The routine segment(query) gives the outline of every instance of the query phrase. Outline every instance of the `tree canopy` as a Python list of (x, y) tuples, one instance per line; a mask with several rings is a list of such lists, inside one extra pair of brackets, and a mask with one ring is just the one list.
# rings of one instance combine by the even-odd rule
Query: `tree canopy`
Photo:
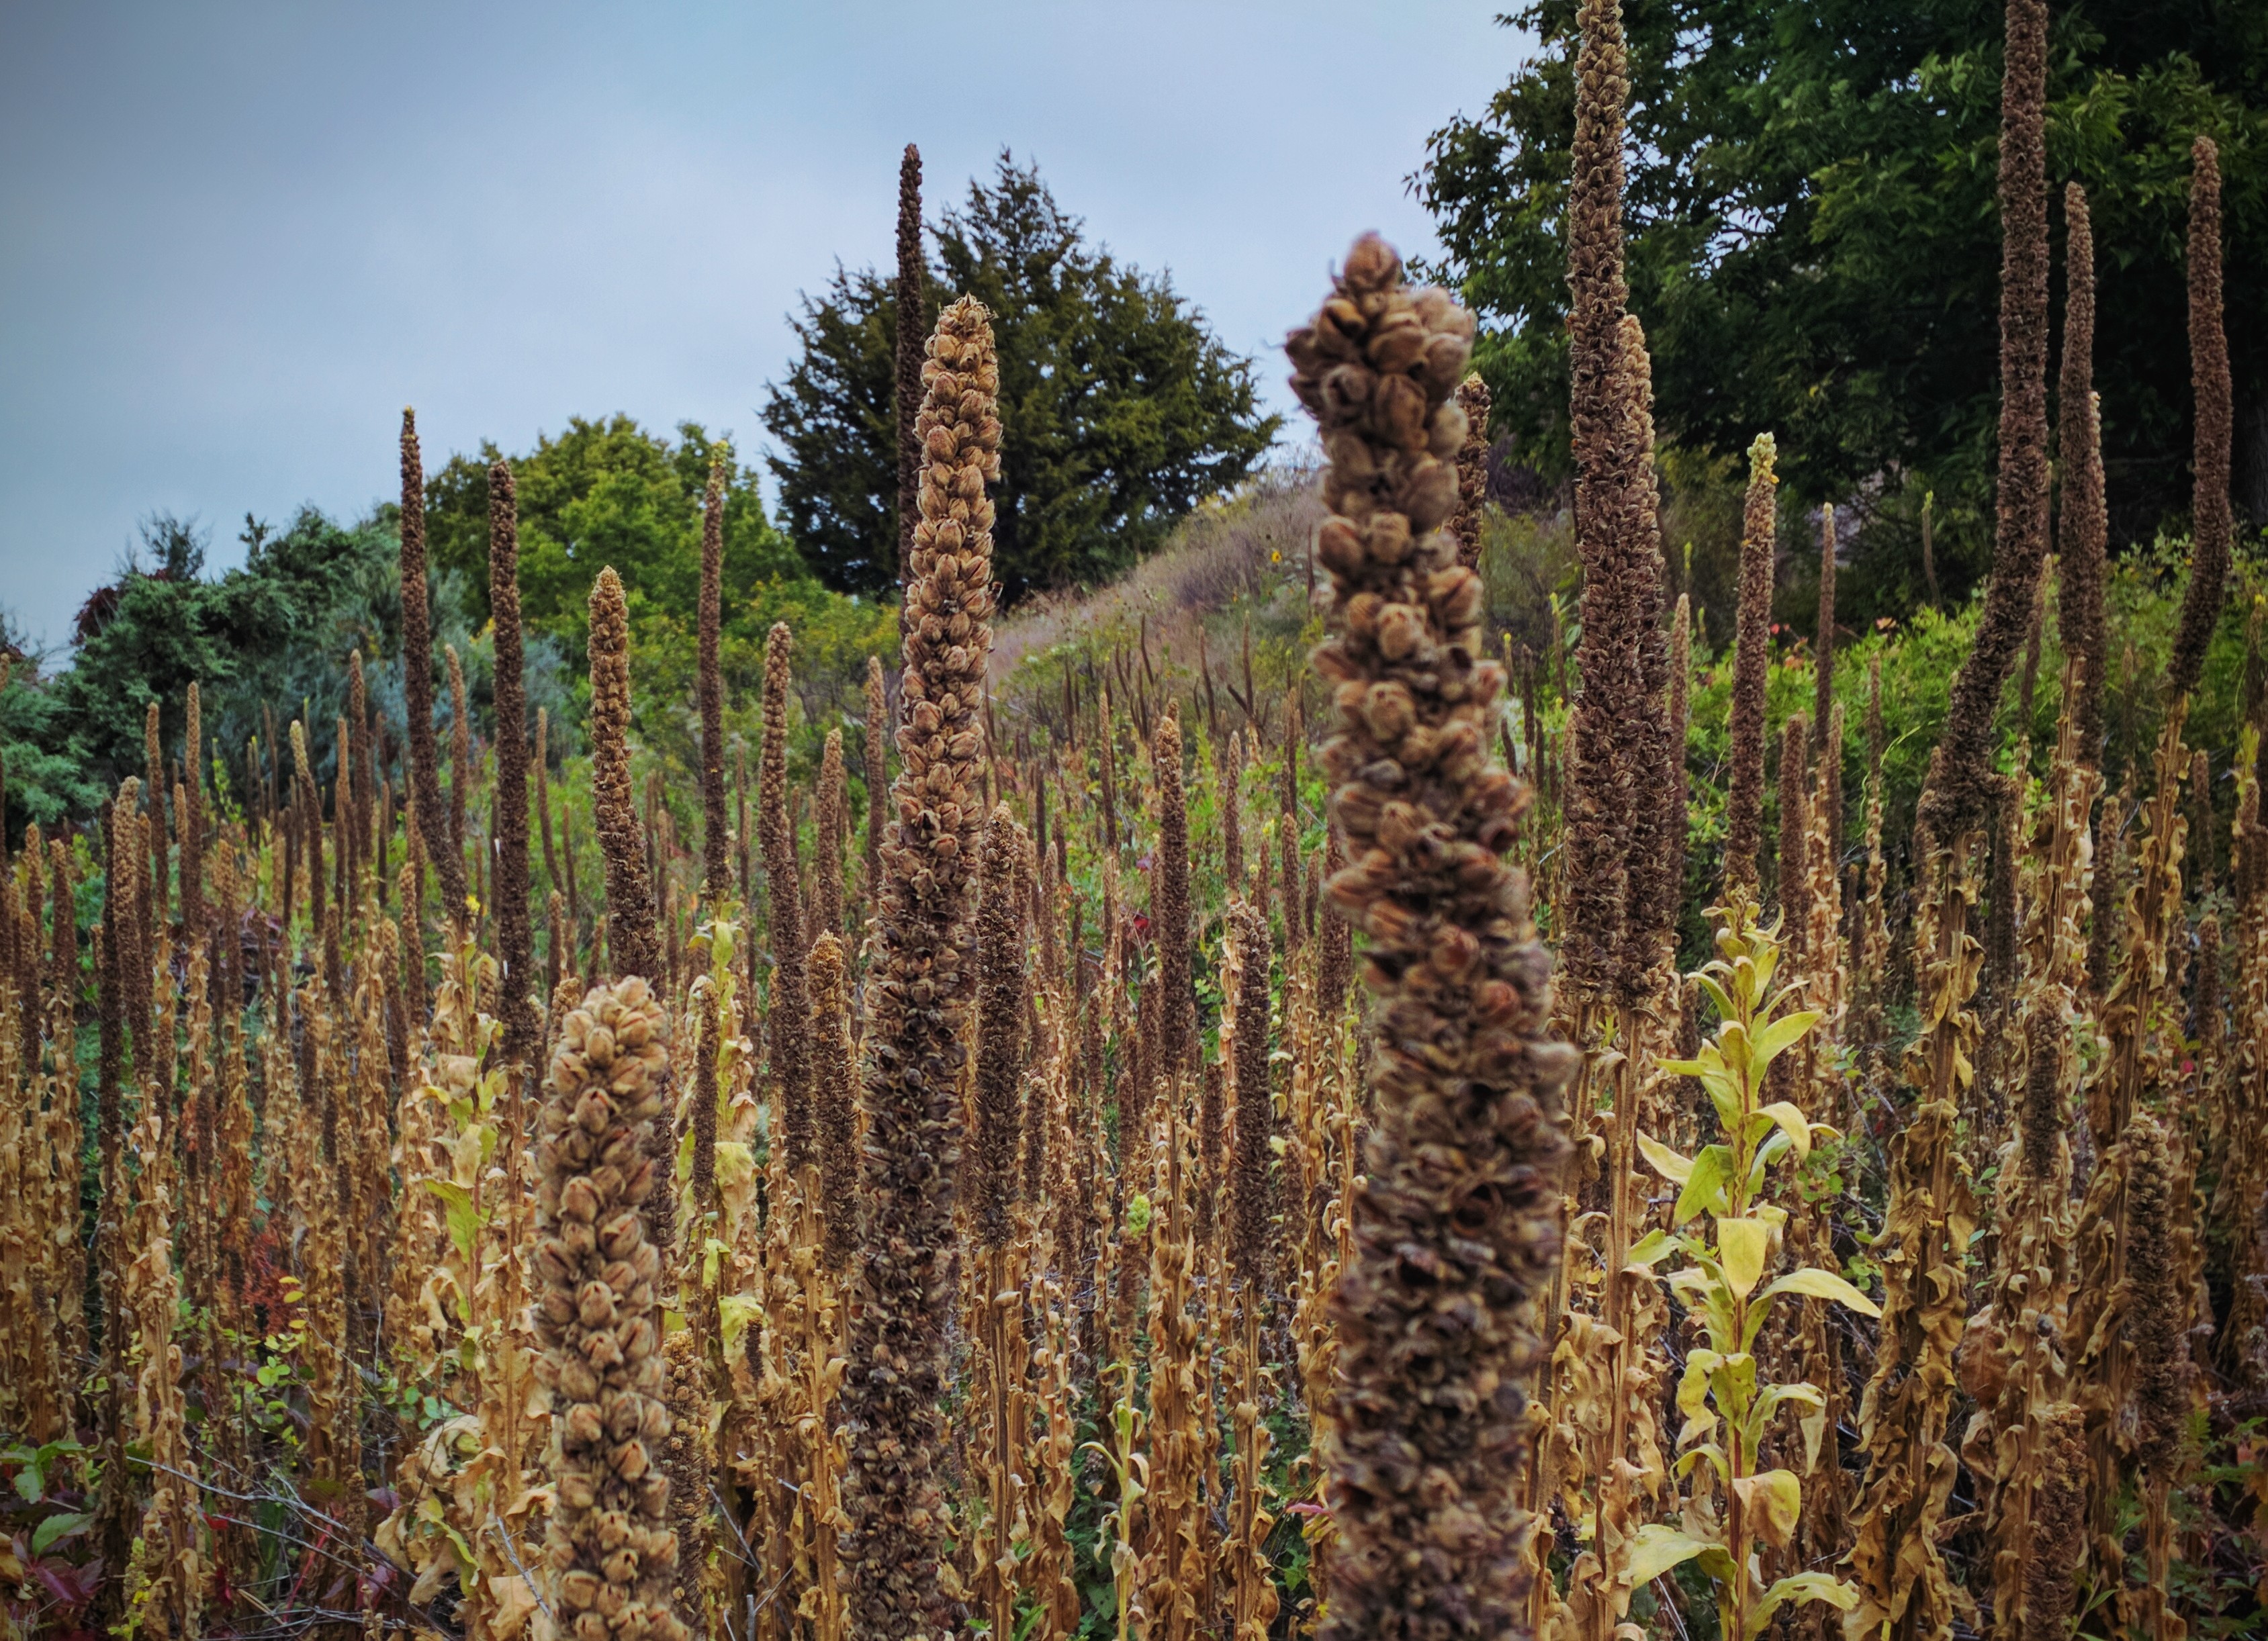
[[(1994, 0), (1625, 0), (1632, 84), (1628, 222), (1631, 306), (1648, 330), (1660, 431), (1700, 456), (1730, 457), (1763, 429), (1776, 431), (1791, 495), (1809, 501), (1873, 497), (1907, 516), (1886, 562), (1866, 565), (1876, 599), (1910, 606), (1920, 591), (1917, 493), (1937, 492), (1939, 570), (1953, 595), (1983, 570), (1990, 542), (1999, 253), (1995, 187), (2003, 13)], [(2063, 237), (2059, 185), (2074, 179), (2088, 190), (2099, 256), (2096, 365), (2115, 534), (2131, 541), (2187, 509), (2191, 411), (2183, 260), (2190, 143), (2200, 130), (2217, 138), (2224, 173), (2228, 331), (2238, 403), (2237, 504), (2257, 519), (2268, 509), (2268, 12), (2193, 0), (2092, 0), (2058, 9), (2051, 23), (2047, 141), (2058, 291)], [(1556, 476), (1567, 469), (1565, 218), (1572, 129), (1576, 0), (1531, 0), (1505, 19), (1542, 40), (1484, 113), (1435, 132), (1416, 184), (1446, 247), (1440, 269), (1482, 313), (1485, 334), (1476, 355), (1495, 395), (1495, 431), (1516, 438), (1521, 460)]]
[[(938, 253), (930, 270), (924, 331), (946, 299), (973, 294), (992, 312), (1001, 375), (1002, 479), (991, 490), (997, 511), (994, 565), (1010, 600), (1031, 588), (1089, 583), (1111, 576), (1160, 544), (1173, 524), (1203, 499), (1241, 482), (1272, 441), (1280, 419), (1259, 411), (1250, 362), (1226, 349), (1166, 276), (1149, 276), (1086, 240), (1083, 222), (1060, 208), (1036, 170), (1002, 152), (991, 178), (972, 180), (967, 199), (929, 228)], [(762, 416), (779, 448), (767, 458), (779, 482), (782, 520), (816, 574), (838, 591), (879, 592), (895, 586), (896, 503), (894, 363), (897, 316), (893, 279), (871, 269), (838, 269), (827, 289), (792, 318), (800, 350), (784, 379), (771, 386)]]
[[(624, 583), (635, 619), (642, 606), (678, 613), (689, 621), (697, 603), (703, 499), (712, 455), (721, 445), (698, 423), (680, 423), (674, 444), (620, 413), (605, 418), (571, 417), (562, 434), (540, 436), (534, 451), (509, 458), (517, 493), (523, 620), (530, 630), (555, 635), (579, 657), (585, 641), (589, 591), (599, 569), (612, 563)], [(472, 607), (480, 620), (487, 619), (488, 469), (503, 453), (486, 440), (476, 456), (455, 454), (427, 480), (429, 549), (437, 566), (464, 574)], [(727, 446), (723, 569), (725, 609), (744, 607), (768, 581), (804, 577), (803, 561), (768, 520), (752, 467), (739, 463)]]

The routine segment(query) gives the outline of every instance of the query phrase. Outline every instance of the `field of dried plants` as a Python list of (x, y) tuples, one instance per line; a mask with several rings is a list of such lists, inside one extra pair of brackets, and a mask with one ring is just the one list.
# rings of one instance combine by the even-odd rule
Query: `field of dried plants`
[[(901, 356), (902, 638), (797, 778), (792, 631), (770, 635), (759, 747), (723, 736), (717, 483), (703, 555), (697, 791), (673, 791), (632, 744), (625, 595), (611, 569), (591, 589), (588, 759), (563, 760), (523, 699), (512, 470), (490, 471), (495, 716), (476, 725), (456, 652), (431, 654), (419, 443), (404, 416), (400, 495), (407, 723), (374, 713), (357, 656), (343, 717), (228, 748), (150, 710), (146, 768), (90, 823), (11, 840), (0, 889), (0, 1628), (19, 1636), (436, 1636), (478, 1640), (1408, 1639), (2257, 1636), (2268, 1593), (2268, 867), (2259, 606), (2235, 607), (2215, 149), (2197, 143), (2189, 241), (2198, 488), (2171, 642), (2143, 655), (2108, 621), (2087, 199), (2073, 187), (2052, 441), (2041, 0), (2010, 0), (2000, 163), (2004, 259), (1999, 546), (1909, 824), (1885, 806), (1882, 647), (1863, 690), (1837, 681), (1832, 518), (1808, 649), (1774, 651), (1775, 441), (1754, 443), (1735, 639), (1712, 659), (1666, 573), (1646, 347), (1622, 270), (1624, 55), (1614, 0), (1586, 0), (1569, 243), (1580, 600), (1542, 654), (1488, 624), (1473, 319), (1365, 237), (1287, 350), (1324, 465), (1098, 603), (1022, 612), (996, 655), (990, 533), (1001, 431), (989, 316), (963, 299)], [(1209, 655), (1202, 621), (1152, 635), (1145, 598), (1183, 607), (1279, 595), (1320, 644)], [(2215, 634), (2245, 633), (2229, 740), (2185, 741)], [(2160, 725), (2106, 789), (2105, 683), (2113, 659)], [(1694, 764), (1694, 699), (1728, 688), (1723, 764)]]

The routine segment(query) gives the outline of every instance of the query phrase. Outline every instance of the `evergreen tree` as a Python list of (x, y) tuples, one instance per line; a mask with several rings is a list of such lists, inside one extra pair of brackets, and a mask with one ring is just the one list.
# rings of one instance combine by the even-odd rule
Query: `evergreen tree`
[[(996, 488), (995, 571), (1011, 601), (1028, 590), (1105, 579), (1158, 545), (1178, 517), (1244, 479), (1272, 441), (1279, 419), (1258, 410), (1250, 364), (1226, 349), (1166, 276), (1150, 277), (1086, 239), (1083, 222), (1059, 207), (1036, 170), (1003, 151), (990, 179), (973, 180), (966, 202), (937, 222), (923, 335), (943, 301), (974, 295), (990, 311), (999, 356), (1002, 479)], [(825, 291), (791, 320), (801, 347), (784, 381), (772, 386), (763, 416), (780, 449), (768, 459), (779, 482), (782, 519), (815, 573), (839, 591), (879, 592), (892, 587), (897, 529), (895, 363), (897, 320), (894, 280), (872, 269), (838, 269)]]

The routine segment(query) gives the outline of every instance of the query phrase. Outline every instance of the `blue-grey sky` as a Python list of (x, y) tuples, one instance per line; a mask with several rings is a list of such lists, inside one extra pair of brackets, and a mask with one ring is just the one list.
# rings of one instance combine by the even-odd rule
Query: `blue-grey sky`
[(1171, 275), (1232, 346), (1258, 354), (1271, 404), (1289, 408), (1277, 342), (1321, 297), (1329, 268), (1358, 231), (1377, 226), (1410, 253), (1431, 247), (1425, 217), (1404, 188), (1432, 129), (1484, 105), (1528, 43), (1494, 23), (1492, 0), (1182, 0), (725, 4), (180, 3), (5, 0), (0, 6), (0, 600), (33, 635), (61, 646), (72, 613), (156, 509), (200, 516), (215, 566), (235, 561), (245, 512), (280, 523), (304, 500), (350, 518), (393, 489), (400, 408), (416, 406), (429, 466), (486, 438), (519, 451), (571, 416), (624, 410), (660, 429), (688, 417), (757, 445), (763, 385), (784, 370), (796, 293), (821, 287), (834, 266), (891, 259), (897, 157), (909, 139), (923, 149), (932, 213), (1006, 145), (1038, 162), (1060, 202), (1123, 258)]

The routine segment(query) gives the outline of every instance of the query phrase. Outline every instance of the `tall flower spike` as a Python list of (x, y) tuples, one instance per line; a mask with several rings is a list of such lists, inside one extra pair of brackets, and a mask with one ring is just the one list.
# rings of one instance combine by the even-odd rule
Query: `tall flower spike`
[(814, 939), (819, 932), (844, 933), (845, 892), (843, 859), (848, 840), (847, 781), (841, 728), (829, 728), (824, 743), (818, 789), (818, 860), (816, 865), (814, 927), (805, 932)]
[(1626, 866), (1627, 901), (1624, 943), (1618, 961), (1617, 986), (1624, 1001), (1632, 1003), (1651, 993), (1671, 968), (1674, 932), (1683, 887), (1668, 875), (1669, 836), (1687, 824), (1683, 810), (1668, 807), (1673, 788), (1658, 776), (1668, 755), (1668, 640), (1661, 622), (1665, 568), (1660, 539), (1658, 489), (1654, 469), (1650, 360), (1642, 327), (1635, 316), (1624, 314), (1618, 328), (1616, 386), (1630, 457), (1625, 465), (1622, 508), (1624, 619), (1636, 696), (1619, 754), (1629, 769), (1627, 786), (1635, 798)]
[(1457, 389), (1456, 401), (1467, 417), (1467, 433), (1457, 456), (1459, 502), (1452, 529), (1458, 541), (1461, 563), (1476, 569), (1481, 551), (1490, 446), (1486, 431), (1491, 408), (1490, 390), (1477, 372), (1469, 375)]
[(895, 363), (897, 468), (897, 528), (895, 578), (902, 586), (909, 578), (913, 538), (919, 517), (918, 482), (924, 452), (918, 424), (924, 394), (923, 318), (925, 308), (921, 212), (922, 163), (917, 145), (907, 143), (902, 159), (896, 234), (897, 272), (894, 295), (897, 319)]
[(1742, 886), (1753, 892), (1759, 887), (1758, 860), (1761, 846), (1765, 713), (1775, 538), (1776, 442), (1769, 433), (1759, 435), (1749, 448), (1749, 469), (1741, 553), (1734, 684), (1730, 711), (1731, 768), (1727, 806), (1725, 876), (1727, 887)]
[(814, 1104), (819, 1148), (826, 1257), (830, 1269), (846, 1271), (858, 1245), (858, 1163), (854, 1069), (845, 988), (845, 954), (842, 939), (832, 931), (821, 931), (809, 953), (808, 980), (813, 1013), (812, 1056)]
[(976, 940), (977, 1000), (975, 1123), (968, 1171), (972, 1188), (971, 1222), (976, 1245), (987, 1252), (1005, 1246), (1012, 1232), (1021, 1087), (1025, 1055), (1025, 900), (1020, 881), (1020, 837), (1005, 804), (995, 806), (983, 841)]
[(2065, 648), (2076, 664), (2072, 708), (2079, 756), (2090, 769), (2099, 765), (2102, 737), (2102, 701), (2107, 659), (2103, 608), (2107, 518), (2098, 406), (2091, 384), (2095, 305), (2093, 239), (2086, 195), (2076, 181), (2066, 184), (2066, 300), (2057, 435), (2061, 489), (2057, 525), (2060, 592), (2058, 617)]
[[(1816, 755), (1826, 753), (1835, 703), (1834, 690), (1836, 633), (1836, 583), (1838, 541), (1834, 507), (1822, 506), (1819, 597), (1814, 644), (1815, 671), (1812, 750)], [(1842, 772), (1839, 767), (1821, 770), (1823, 830), (1828, 843), (1830, 875), (1833, 876), (1842, 850), (1845, 822)]]
[(563, 1020), (540, 1119), (535, 1327), (541, 1350), (535, 1371), (554, 1398), (549, 1467), (555, 1492), (547, 1559), (552, 1602), (563, 1631), (578, 1637), (644, 1637), (652, 1641), (683, 1641), (688, 1633), (669, 1601), (679, 1543), (668, 1523), (669, 1483), (658, 1461), (673, 1424), (664, 1400), (666, 1376), (656, 1288), (663, 1254), (650, 1237), (649, 1197), (659, 1173), (648, 1152), (667, 1070), (666, 1021), (641, 976), (596, 988)]
[(2189, 322), (2195, 407), (2194, 482), (2191, 570), (2168, 667), (2168, 694), (2183, 696), (2194, 689), (2202, 672), (2206, 648), (2220, 619), (2231, 551), (2230, 455), (2232, 419), (2230, 366), (2223, 322), (2220, 166), (2216, 144), (2203, 135), (2194, 141), (2188, 246)]
[(1229, 909), (1230, 938), (1236, 942), (1242, 978), (1234, 1021), (1234, 1166), (1231, 1180), (1230, 1263), (1251, 1305), (1260, 1303), (1276, 1264), (1272, 1221), (1275, 1204), (1271, 1177), (1271, 1144), (1275, 1130), (1270, 1069), (1270, 938), (1265, 909), (1240, 900)]
[(453, 924), (464, 916), (465, 879), (461, 857), (447, 850), (446, 820), (438, 782), (438, 760), (433, 725), (435, 699), (429, 609), (422, 465), (413, 410), (404, 408), (401, 440), (401, 576), (405, 699), (412, 775), (412, 817), (423, 846), (423, 854), (436, 865), (446, 914)]
[(1552, 1121), (1576, 1053), (1550, 1038), (1550, 959), (1532, 934), (1525, 880), (1501, 858), (1517, 838), (1523, 792), (1491, 759), (1493, 717), (1505, 680), (1479, 629), (1483, 587), (1438, 527), (1453, 509), (1463, 416), (1447, 402), (1469, 354), (1474, 321), (1444, 291), (1405, 289), (1396, 254), (1374, 234), (1357, 241), (1327, 303), (1288, 342), (1295, 393), (1318, 419), (1328, 459), (1316, 554), (1334, 578), (1334, 634), (1314, 653), (1316, 670), (1335, 686), (1339, 723), (1322, 754), (1336, 828), (1352, 858), (1330, 881), (1332, 901), (1369, 936), (1367, 978), (1380, 1005), (1366, 1188), (1352, 1197), (1354, 1253), (1336, 1299), (1344, 1393), (1332, 1486), (1341, 1535), (1323, 1631), (1328, 1637), (1499, 1637), (1520, 1625), (1525, 1524), (1506, 1483), (1524, 1461), (1524, 1390), (1540, 1356), (1528, 1301), (1550, 1281), (1559, 1255), (1557, 1178), (1566, 1144)]
[(530, 910), (528, 813), (528, 765), (517, 553), (516, 487), (511, 467), (499, 459), (490, 468), (490, 592), (494, 637), (494, 699), (497, 755), (496, 821), (496, 910), (504, 978), (503, 1005), (507, 1060), (526, 1069), (531, 1086), (541, 1049), (541, 1019), (530, 990), (536, 982)]
[(867, 798), (867, 825), (865, 849), (865, 879), (864, 888), (869, 916), (879, 910), (880, 889), (880, 848), (886, 828), (887, 780), (885, 746), (887, 706), (882, 665), (879, 657), (868, 657), (865, 695), (864, 775)]
[(730, 894), (731, 879), (724, 771), (723, 695), (720, 659), (724, 491), (727, 453), (720, 445), (713, 454), (705, 492), (697, 620), (697, 689), (701, 729), (703, 871), (703, 892), (711, 916)]
[(644, 834), (638, 820), (628, 743), (630, 707), (626, 600), (621, 581), (611, 565), (600, 570), (589, 600), (590, 712), (594, 821), (600, 837), (607, 895), (607, 938), (615, 975), (659, 979), (660, 961), (652, 886), (646, 867)]
[(954, 1187), (959, 1162), (963, 1028), (975, 971), (969, 958), (973, 871), (979, 822), (976, 790), (983, 747), (980, 706), (990, 645), (992, 508), (983, 487), (998, 476), (998, 372), (987, 311), (964, 298), (941, 313), (924, 367), (919, 515), (908, 565), (899, 740), (902, 762), (883, 850), (877, 960), (868, 977), (867, 1137), (861, 1162), (865, 1245), (841, 1403), (849, 1462), (843, 1503), (850, 1526), (842, 1541), (855, 1633), (875, 1637), (947, 1637), (957, 1626), (954, 1608), (939, 1578), (948, 1528), (938, 1469), (947, 1352), (945, 1322), (955, 1306)]
[(1953, 681), (1943, 731), (1918, 808), (1918, 823), (1945, 846), (1984, 825), (1995, 796), (1990, 760), (1999, 700), (2028, 629), (2047, 541), (2048, 475), (2045, 394), (2048, 261), (2043, 137), (2046, 63), (2046, 0), (2008, 0), (1999, 155), (1999, 194), (2003, 242), (2001, 308), (2001, 402), (1996, 539), (1992, 567), (1971, 650)]
[(1189, 1063), (1195, 1026), (1191, 983), (1192, 931), (1189, 837), (1182, 765), (1182, 743), (1177, 708), (1169, 704), (1152, 740), (1152, 755), (1158, 797), (1159, 831), (1152, 907), (1152, 937), (1158, 944), (1158, 981), (1161, 1000), (1153, 1081), (1165, 1086)]
[(769, 935), (774, 968), (767, 1021), (779, 1100), (785, 1160), (792, 1175), (814, 1159), (809, 1092), (808, 1005), (805, 943), (794, 825), (789, 811), (787, 747), (792, 636), (786, 622), (772, 627), (766, 644), (763, 705), (764, 716), (760, 778), (759, 829), (762, 848)]
[(1642, 688), (1636, 650), (1635, 538), (1631, 514), (1638, 462), (1632, 380), (1623, 326), (1627, 303), (1623, 251), (1624, 114), (1628, 92), (1626, 55), (1616, 0), (1585, 0), (1580, 8), (1572, 177), (1567, 217), (1572, 441), (1577, 471), (1574, 505), (1577, 550), (1582, 563), (1578, 692), (1570, 725), (1571, 778), (1566, 793), (1566, 855), (1559, 956), (1571, 985), (1584, 997), (1602, 997), (1617, 975), (1631, 910), (1629, 876), (1637, 792), (1629, 747)]

